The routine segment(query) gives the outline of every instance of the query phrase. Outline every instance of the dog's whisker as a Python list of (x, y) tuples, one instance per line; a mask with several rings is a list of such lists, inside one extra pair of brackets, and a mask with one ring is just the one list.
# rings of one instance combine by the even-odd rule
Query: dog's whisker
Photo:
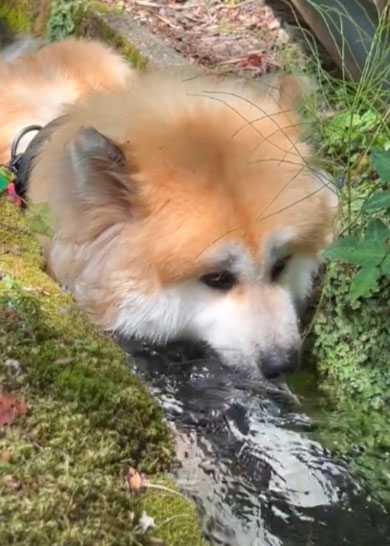
[[(238, 115), (242, 119), (246, 122), (246, 125), (251, 127), (263, 140), (260, 142), (270, 142), (271, 135), (265, 136), (254, 124), (254, 122), (247, 119), (236, 109), (226, 101), (209, 95), (205, 95), (201, 93), (188, 94), (191, 96), (196, 96), (202, 98), (208, 98), (223, 104), (227, 106)], [(284, 128), (280, 126), (273, 120), (278, 128), (273, 134), (276, 134), (278, 132), (282, 132), (287, 138), (291, 143), (291, 141), (287, 134), (285, 134), (283, 130)], [(287, 151), (282, 147), (276, 143), (272, 142), (273, 146), (281, 151), (285, 153)], [(272, 119), (273, 115), (269, 114), (264, 118)], [(297, 156), (304, 160), (304, 158), (301, 153), (298, 153)], [(202, 93), (207, 93), (206, 91)], [(290, 152), (293, 156), (292, 152)]]
[(201, 98), (208, 98), (209, 100), (213, 100), (222, 104), (226, 106), (232, 111), (236, 114), (247, 123), (251, 123), (250, 122), (242, 113), (227, 102), (222, 99), (215, 97), (211, 97), (202, 93), (187, 93), (187, 96), (189, 96)]
[[(275, 115), (282, 113), (287, 113), (293, 111), (289, 109), (290, 110), (282, 110), (276, 114), (267, 114), (263, 116), (256, 118), (253, 120), (248, 124), (243, 125), (239, 128), (231, 135), (232, 137), (233, 138), (248, 126), (248, 125), (256, 123), (265, 120), (263, 119), (268, 119), (270, 116)], [(295, 124), (292, 124), (288, 126), (283, 126), (284, 129), (289, 128), (295, 127), (299, 127), (307, 125), (309, 126), (313, 123), (310, 121), (301, 120), (301, 121)], [(280, 130), (279, 127), (275, 133)]]
[[(324, 187), (319, 187), (321, 188), (318, 188), (314, 191), (299, 199), (291, 203), (268, 215), (261, 218), (260, 220), (264, 220), (276, 215), (289, 209), (295, 206), (309, 198), (317, 194), (321, 191), (323, 191)], [(327, 188), (330, 184), (324, 184)], [(335, 208), (337, 208), (336, 205)]]
[[(288, 134), (284, 132), (284, 127), (279, 124), (274, 118), (273, 116), (281, 113), (279, 108), (280, 108), (278, 103), (274, 97), (270, 96), (270, 97), (275, 103), (278, 108), (278, 112), (274, 114), (269, 116), (269, 118), (283, 133), (290, 142), (292, 146), (296, 151), (298, 156), (305, 160), (300, 151), (297, 147), (295, 143), (291, 140)], [(247, 103), (261, 111), (262, 113), (266, 112), (260, 106), (253, 101), (236, 93), (229, 92), (225, 91), (210, 91), (209, 94), (224, 94), (232, 96), (241, 100)], [(292, 112), (292, 110), (287, 110), (287, 112)], [(256, 129), (252, 124), (251, 126)]]

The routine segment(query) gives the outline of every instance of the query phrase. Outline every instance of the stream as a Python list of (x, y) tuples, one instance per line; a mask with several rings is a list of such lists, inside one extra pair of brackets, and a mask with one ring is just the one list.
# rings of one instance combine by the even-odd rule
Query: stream
[(197, 502), (204, 536), (214, 545), (237, 546), (390, 546), (390, 517), (383, 508), (373, 500), (364, 485), (350, 475), (346, 464), (322, 446), (316, 438), (313, 398), (307, 402), (284, 385), (254, 382), (229, 369), (224, 368), (216, 361), (204, 359), (198, 349), (186, 344), (176, 344), (159, 350), (135, 341), (125, 346), (135, 362), (136, 371), (147, 383), (164, 408), (167, 419), (174, 429), (177, 440), (177, 454), (181, 464), (177, 477), (180, 487)]

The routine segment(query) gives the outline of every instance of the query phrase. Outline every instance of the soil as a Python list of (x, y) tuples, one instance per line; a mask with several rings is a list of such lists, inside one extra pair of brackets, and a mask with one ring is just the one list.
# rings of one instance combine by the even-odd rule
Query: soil
[[(243, 73), (247, 76), (256, 76), (283, 68), (287, 65), (298, 64), (303, 51), (296, 45), (296, 35), (290, 26), (294, 21), (294, 15), (287, 9), (281, 9), (279, 3), (274, 10), (262, 0), (245, 0), (239, 1), (231, 0), (124, 0), (123, 7), (137, 21), (159, 36), (188, 60), (210, 69), (227, 72)], [(103, 0), (109, 6), (118, 5), (117, 0)]]

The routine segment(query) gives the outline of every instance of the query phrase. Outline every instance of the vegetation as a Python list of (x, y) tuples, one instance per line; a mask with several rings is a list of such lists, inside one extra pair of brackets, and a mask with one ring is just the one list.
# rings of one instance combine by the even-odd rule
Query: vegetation
[[(173, 441), (160, 409), (139, 380), (132, 374), (125, 354), (106, 336), (97, 331), (78, 310), (72, 298), (47, 276), (34, 233), (50, 233), (51, 221), (46, 205), (30, 206), (22, 216), (14, 205), (0, 196), (0, 509), (0, 543), (38, 545), (141, 545), (199, 546), (203, 544), (193, 502), (177, 494), (175, 483), (167, 478), (167, 472), (174, 467)], [(49, 20), (39, 11), (51, 3), (43, 1), (30, 3), (39, 13), (39, 22), (45, 21), (47, 36), (52, 40), (78, 33), (81, 13), (92, 5), (71, 0), (52, 2)], [(6, 1), (0, 13), (15, 31), (32, 31), (33, 21), (27, 8), (28, 0)], [(125, 477), (130, 466), (147, 473), (149, 484), (147, 491), (131, 492)], [(108, 36), (135, 65), (144, 65), (144, 61), (122, 36)], [(5, 426), (8, 415), (4, 410), (7, 397), (24, 410), (11, 417), (12, 427)], [(143, 516), (154, 519), (155, 527), (146, 532), (143, 528)]]
[(325, 159), (325, 167), (333, 176), (340, 203), (340, 216), (336, 227), (340, 238), (323, 254), (328, 265), (320, 298), (310, 330), (314, 337), (314, 351), (318, 368), (322, 376), (321, 388), (328, 393), (331, 404), (320, 416), (322, 439), (350, 458), (353, 466), (366, 477), (374, 493), (389, 500), (390, 478), (388, 471), (388, 458), (390, 450), (390, 419), (387, 410), (390, 398), (389, 320), (390, 316), (390, 175), (390, 90), (384, 83), (388, 75), (388, 61), (378, 45), (390, 29), (389, 13), (385, 10), (380, 19), (380, 23), (359, 82), (351, 82), (343, 75), (331, 75), (323, 69), (314, 43), (308, 38), (307, 44), (312, 50), (314, 61), (307, 69), (314, 73), (319, 82), (318, 94), (306, 107), (307, 113), (317, 130), (316, 145)]
[[(161, 415), (140, 384), (128, 372), (122, 355), (108, 339), (97, 335), (74, 308), (73, 301), (61, 292), (44, 273), (37, 248), (30, 235), (29, 226), (2, 203), (0, 233), (1, 247), (0, 318), (0, 360), (20, 363), (20, 373), (14, 374), (12, 366), (3, 368), (1, 380), (8, 390), (25, 398), (29, 409), (12, 430), (0, 436), (0, 514), (7, 514), (10, 527), (1, 526), (0, 543), (51, 544), (136, 544), (149, 539), (135, 535), (136, 524), (144, 508), (161, 523), (169, 520), (169, 508), (180, 518), (162, 526), (160, 534), (171, 544), (200, 544), (191, 506), (177, 497), (151, 492), (145, 498), (131, 497), (122, 484), (125, 465), (133, 465), (153, 473), (170, 467), (172, 455), (168, 432), (161, 422)], [(384, 11), (360, 81), (353, 83), (343, 74), (333, 75), (323, 69), (315, 43), (308, 37), (307, 44), (314, 60), (306, 66), (319, 83), (318, 92), (306, 106), (306, 113), (316, 129), (316, 148), (325, 159), (324, 166), (334, 177), (340, 201), (339, 238), (324, 254), (328, 266), (311, 330), (318, 369), (322, 375), (321, 386), (331, 402), (319, 415), (320, 438), (349, 458), (352, 466), (365, 477), (372, 491), (390, 504), (390, 478), (388, 467), (390, 448), (390, 417), (386, 411), (390, 400), (389, 320), (390, 316), (390, 127), (390, 90), (382, 84), (388, 75), (388, 52), (375, 47), (390, 30), (389, 11)], [(53, 2), (47, 29), (48, 37), (53, 40), (76, 33), (83, 2), (75, 0)], [(18, 30), (31, 30), (31, 20), (19, 6), (26, 0), (5, 1), (0, 12)], [(102, 28), (102, 35), (137, 64), (135, 54), (125, 38)], [(15, 247), (15, 230), (20, 236)]]
[(85, 8), (84, 3), (80, 0), (57, 0), (52, 2), (50, 14), (46, 29), (47, 38), (51, 41), (61, 40), (67, 37), (72, 36), (76, 33), (78, 21), (82, 15)]
[[(126, 485), (125, 476), (130, 466), (146, 472), (152, 484), (167, 484), (163, 475), (173, 464), (172, 440), (159, 408), (137, 378), (131, 373), (126, 357), (110, 338), (98, 332), (78, 310), (74, 302), (44, 271), (38, 246), (26, 220), (13, 204), (2, 198), (0, 202), (0, 382), (2, 391), (15, 396), (26, 403), (27, 412), (17, 416), (12, 427), (4, 428), (0, 422), (0, 544), (59, 545), (126, 545), (153, 544), (153, 535), (175, 546), (201, 546), (202, 542), (192, 502), (179, 496), (175, 491), (157, 491), (152, 488), (146, 493), (131, 493)], [(144, 534), (139, 525), (143, 511), (155, 519), (156, 529)]]

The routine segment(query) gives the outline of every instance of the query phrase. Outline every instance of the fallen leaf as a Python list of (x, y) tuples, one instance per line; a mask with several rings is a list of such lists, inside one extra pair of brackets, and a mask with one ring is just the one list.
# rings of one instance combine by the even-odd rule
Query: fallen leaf
[(135, 468), (130, 467), (127, 474), (126, 479), (126, 483), (128, 487), (131, 492), (139, 492), (145, 488), (146, 484), (146, 480), (144, 476), (134, 469)]
[(12, 425), (16, 419), (20, 415), (25, 415), (27, 410), (26, 404), (23, 399), (18, 399), (12, 395), (5, 393), (0, 391), (0, 428), (8, 425)]
[(247, 67), (258, 67), (262, 65), (264, 58), (263, 56), (255, 53), (251, 54), (250, 54), (244, 59), (239, 63), (239, 66), (244, 68)]

